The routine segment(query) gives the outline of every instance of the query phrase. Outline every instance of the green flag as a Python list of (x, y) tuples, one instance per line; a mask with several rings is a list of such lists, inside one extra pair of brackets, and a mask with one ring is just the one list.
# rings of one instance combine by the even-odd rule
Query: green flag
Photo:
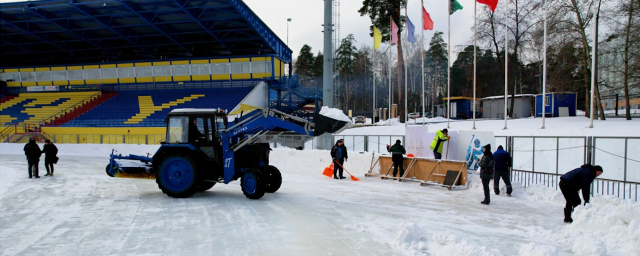
[(450, 14), (452, 14), (458, 10), (462, 10), (463, 8), (463, 7), (458, 1), (454, 0), (450, 0)]

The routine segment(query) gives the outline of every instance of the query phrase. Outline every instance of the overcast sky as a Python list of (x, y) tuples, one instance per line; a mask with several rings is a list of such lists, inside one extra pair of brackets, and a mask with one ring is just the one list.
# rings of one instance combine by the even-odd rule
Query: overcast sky
[[(297, 58), (298, 52), (304, 44), (311, 45), (314, 55), (323, 50), (323, 36), (322, 32), (324, 1), (320, 0), (243, 0), (286, 44), (287, 39), (287, 17), (292, 19), (289, 25), (289, 45), (293, 52), (293, 59)], [(369, 33), (370, 19), (366, 16), (361, 16), (358, 12), (362, 5), (362, 0), (340, 0), (340, 35), (341, 39), (350, 34), (354, 34), (359, 49), (362, 45), (372, 46), (373, 40)], [(452, 17), (451, 26), (451, 33), (452, 55), (455, 51), (455, 46), (466, 44), (470, 39), (472, 35), (474, 0), (459, 0), (465, 9), (456, 12)], [(434, 30), (424, 32), (425, 38), (424, 43), (427, 48), (434, 31), (441, 31), (445, 32), (444, 36), (446, 42), (447, 20), (447, 6), (448, 0), (424, 0), (424, 6), (434, 22)], [(421, 25), (420, 0), (409, 0), (408, 15), (416, 27), (416, 33), (420, 32)], [(0, 0), (0, 2), (16, 2), (16, 0)], [(484, 5), (479, 4), (477, 9), (488, 8)], [(384, 44), (380, 47), (385, 50), (388, 46)], [(502, 9), (502, 0), (497, 9)]]
[[(311, 45), (314, 55), (323, 50), (323, 36), (322, 32), (324, 0), (243, 0), (283, 41), (287, 42), (287, 18), (292, 18), (289, 27), (289, 45), (293, 52), (293, 59), (297, 57), (299, 51), (304, 44)], [(358, 48), (363, 45), (373, 46), (373, 39), (369, 34), (369, 28), (371, 22), (368, 16), (361, 16), (358, 12), (362, 5), (363, 0), (340, 0), (340, 37), (344, 38), (349, 34), (354, 34)], [(452, 55), (454, 52), (455, 46), (465, 44), (469, 41), (472, 35), (473, 17), (473, 0), (458, 0), (464, 8), (451, 16), (451, 33)], [(443, 36), (446, 42), (448, 0), (424, 0), (424, 6), (434, 22), (434, 31), (424, 31), (425, 38), (424, 42), (426, 50), (435, 31), (445, 32)], [(416, 33), (420, 33), (421, 23), (420, 0), (409, 0), (408, 16), (416, 27)], [(488, 8), (484, 5), (479, 4), (477, 9)], [(386, 49), (387, 45), (383, 44), (380, 49)], [(502, 8), (499, 4), (498, 9)]]

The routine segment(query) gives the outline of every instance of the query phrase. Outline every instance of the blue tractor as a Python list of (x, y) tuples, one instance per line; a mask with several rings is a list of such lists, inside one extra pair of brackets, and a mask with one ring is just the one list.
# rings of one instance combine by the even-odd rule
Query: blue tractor
[(349, 123), (333, 119), (316, 113), (312, 122), (274, 109), (257, 109), (230, 122), (226, 113), (218, 109), (176, 109), (169, 113), (167, 119), (166, 140), (152, 157), (135, 155), (123, 156), (112, 152), (110, 161), (106, 168), (107, 175), (114, 177), (155, 179), (162, 192), (171, 197), (180, 198), (190, 197), (195, 193), (205, 191), (211, 188), (217, 183), (229, 183), (240, 178), (242, 191), (247, 198), (259, 199), (266, 193), (276, 192), (281, 187), (282, 179), (280, 171), (269, 163), (270, 147), (268, 143), (257, 143), (260, 137), (272, 132), (290, 131), (309, 136), (318, 136), (326, 132), (338, 132), (346, 128)]

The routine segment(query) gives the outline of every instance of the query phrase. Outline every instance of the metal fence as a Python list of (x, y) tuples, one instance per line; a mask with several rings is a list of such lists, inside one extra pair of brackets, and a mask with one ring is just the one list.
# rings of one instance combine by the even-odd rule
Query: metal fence
[(592, 183), (591, 194), (612, 195), (625, 199), (632, 199), (638, 202), (638, 188), (640, 184), (640, 137), (560, 137), (538, 136), (496, 136), (496, 143), (505, 147), (513, 155), (513, 165), (512, 180), (521, 182), (525, 188), (533, 184), (540, 184), (557, 189), (560, 176), (586, 163), (602, 166), (605, 172)]

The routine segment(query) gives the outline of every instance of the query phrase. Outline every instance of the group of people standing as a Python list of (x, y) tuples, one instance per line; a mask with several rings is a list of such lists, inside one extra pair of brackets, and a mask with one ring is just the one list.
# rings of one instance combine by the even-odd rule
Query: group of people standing
[(44, 176), (54, 176), (54, 164), (57, 164), (58, 159), (57, 154), (58, 150), (56, 146), (49, 140), (45, 140), (45, 144), (42, 151), (36, 142), (32, 137), (26, 145), (25, 144), (24, 150), (28, 163), (28, 170), (29, 178), (40, 178), (39, 173), (39, 164), (40, 158), (43, 153), (45, 154), (45, 167), (47, 172)]

